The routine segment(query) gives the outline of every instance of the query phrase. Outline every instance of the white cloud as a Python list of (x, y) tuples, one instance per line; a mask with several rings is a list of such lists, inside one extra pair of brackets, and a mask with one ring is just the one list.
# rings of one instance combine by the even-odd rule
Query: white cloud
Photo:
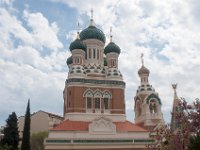
[[(0, 77), (2, 81), (1, 83), (0, 90), (1, 97), (3, 97), (3, 100), (1, 102), (2, 106), (0, 110), (1, 113), (5, 112), (16, 111), (20, 114), (24, 114), (27, 99), (29, 98), (31, 99), (32, 111), (34, 111), (40, 109), (46, 109), (46, 105), (48, 105), (50, 111), (51, 108), (55, 113), (59, 107), (60, 109), (61, 107), (62, 100), (62, 96), (59, 92), (63, 90), (64, 86), (63, 79), (64, 81), (65, 77), (64, 73), (46, 73), (34, 68), (29, 65), (23, 64), (25, 65), (19, 65), (15, 63), (9, 62), (4, 62), (0, 59), (0, 73), (1, 71)], [(61, 102), (55, 104), (55, 101)]]
[(34, 40), (34, 45), (43, 46), (49, 48), (53, 50), (58, 50), (56, 49), (61, 48), (63, 47), (62, 43), (58, 40), (57, 34), (59, 30), (56, 23), (54, 22), (50, 24), (49, 23), (47, 19), (40, 13), (29, 13), (29, 12), (25, 10), (24, 13), (25, 20), (27, 21), (27, 25), (32, 29), (31, 33)]
[[(63, 68), (67, 68), (65, 63), (66, 59), (69, 54), (59, 50), (64, 47), (63, 46), (58, 37), (59, 28), (55, 22), (50, 23), (40, 12), (32, 13), (26, 10), (24, 12), (24, 17), (22, 21), (14, 14), (16, 13), (12, 7), (7, 9), (2, 7), (0, 10), (0, 54), (0, 77), (1, 81), (0, 88), (1, 105), (0, 114), (4, 117), (13, 111), (17, 111), (17, 114), (24, 115), (26, 104), (29, 97), (31, 100), (31, 110), (36, 111), (40, 109), (49, 111), (52, 110), (52, 112), (62, 114), (59, 110), (62, 109), (62, 93), (66, 76)], [(3, 124), (3, 118), (0, 119), (0, 124)], [(50, 52), (44, 55), (42, 54), (48, 51)], [(60, 102), (55, 104), (56, 101)], [(12, 11), (8, 10), (12, 8)]]
[[(199, 88), (200, 80), (198, 76), (200, 73), (200, 61), (198, 57), (200, 54), (200, 31), (199, 2), (196, 0), (189, 1), (185, 0), (180, 1), (176, 0), (162, 1), (158, 0), (154, 1), (148, 0), (135, 0), (131, 1), (125, 0), (116, 0), (112, 1), (104, 0), (88, 0), (84, 1), (80, 0), (72, 0), (68, 1), (62, 0), (49, 0), (57, 3), (61, 3), (71, 7), (78, 11), (79, 14), (90, 16), (90, 9), (94, 8), (94, 18), (97, 26), (102, 28), (105, 34), (109, 36), (109, 26), (113, 27), (113, 41), (120, 46), (122, 50), (119, 59), (119, 65), (127, 85), (126, 90), (127, 111), (129, 119), (133, 121), (133, 100), (137, 87), (140, 82), (137, 72), (141, 65), (140, 58), (140, 54), (144, 52), (145, 66), (151, 70), (150, 82), (159, 94), (163, 103), (162, 108), (167, 119), (169, 120), (173, 96), (173, 92), (171, 87), (171, 83), (178, 83), (178, 95), (184, 97), (190, 101), (199, 96)], [(48, 106), (59, 112), (61, 108), (62, 102), (54, 107), (54, 100), (58, 100), (62, 99), (62, 92), (67, 74), (67, 68), (65, 64), (66, 58), (70, 55), (69, 51), (65, 52), (53, 51), (62, 48), (69, 43), (61, 43), (58, 38), (59, 26), (54, 22), (49, 22), (47, 17), (39, 12), (29, 12), (29, 10), (24, 10), (24, 21), (27, 27), (13, 14), (3, 8), (0, 8), (0, 45), (1, 49), (0, 62), (1, 74), (0, 78), (3, 82), (0, 88), (0, 94), (7, 102), (10, 99), (24, 99), (23, 105), (29, 95), (35, 100), (32, 104), (36, 106), (39, 101), (43, 100), (43, 109), (48, 99)], [(52, 52), (47, 56), (41, 56), (41, 52), (46, 48)], [(74, 31), (73, 30), (67, 34), (68, 39), (73, 39)], [(18, 40), (21, 42), (16, 48), (14, 39)], [(84, 20), (85, 24), (89, 23)], [(24, 79), (21, 81), (17, 80)]]
[[(145, 65), (151, 70), (150, 81), (159, 93), (162, 100), (164, 113), (170, 115), (171, 108), (173, 97), (171, 83), (178, 83), (179, 85), (178, 92), (180, 96), (186, 97), (189, 101), (194, 100), (195, 97), (199, 97), (198, 88), (200, 80), (197, 76), (200, 72), (199, 68), (200, 64), (198, 57), (200, 54), (200, 46), (199, 42), (200, 38), (200, 27), (198, 22), (199, 18), (199, 13), (195, 10), (199, 10), (199, 4), (191, 4), (187, 1), (157, 1), (153, 2), (149, 0), (133, 1), (101, 1), (101, 5), (96, 5), (97, 1), (84, 1), (85, 5), (79, 5), (81, 1), (60, 1), (72, 7), (74, 7), (82, 13), (89, 15), (89, 10), (93, 7), (94, 11), (95, 21), (104, 28), (104, 33), (109, 33), (109, 26), (113, 25), (114, 42), (121, 46), (122, 52), (119, 60), (121, 71), (127, 84), (126, 95), (127, 104), (133, 103), (133, 97), (139, 83), (137, 72), (140, 66), (140, 55), (142, 51), (145, 55)], [(134, 108), (126, 107), (130, 110)], [(169, 116), (164, 117), (169, 119)]]

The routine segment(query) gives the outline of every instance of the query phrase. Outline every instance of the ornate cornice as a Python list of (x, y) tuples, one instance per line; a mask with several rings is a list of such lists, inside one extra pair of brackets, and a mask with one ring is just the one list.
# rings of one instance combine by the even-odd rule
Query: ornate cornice
[(95, 84), (102, 85), (100, 84), (114, 85), (118, 85), (126, 87), (125, 86), (125, 82), (123, 81), (109, 80), (100, 80), (90, 79), (76, 78), (69, 78), (71, 79), (67, 79), (65, 83), (67, 84), (74, 83), (82, 83), (91, 84)]

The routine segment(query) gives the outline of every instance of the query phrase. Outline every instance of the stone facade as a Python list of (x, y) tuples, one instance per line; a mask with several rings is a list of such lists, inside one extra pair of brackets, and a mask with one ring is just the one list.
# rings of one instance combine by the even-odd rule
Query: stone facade
[[(36, 112), (31, 115), (31, 119), (30, 132), (31, 134), (40, 132), (45, 131), (47, 131), (52, 128), (56, 125), (57, 125), (63, 121), (63, 117), (50, 113), (43, 111), (40, 111)], [(20, 138), (22, 138), (23, 134), (24, 122), (24, 116), (20, 116), (18, 119), (18, 129)]]

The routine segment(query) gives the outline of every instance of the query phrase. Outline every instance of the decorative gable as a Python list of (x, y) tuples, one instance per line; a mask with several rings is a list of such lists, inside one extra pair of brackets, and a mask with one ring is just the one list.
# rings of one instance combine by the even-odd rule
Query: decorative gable
[(116, 132), (116, 126), (110, 119), (103, 117), (105, 116), (100, 116), (102, 117), (96, 119), (92, 121), (93, 122), (89, 124), (89, 133), (92, 134), (115, 134)]

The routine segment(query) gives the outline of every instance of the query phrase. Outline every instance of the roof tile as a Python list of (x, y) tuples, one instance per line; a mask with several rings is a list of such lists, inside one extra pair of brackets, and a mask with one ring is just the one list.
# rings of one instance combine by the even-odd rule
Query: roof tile
[[(91, 122), (80, 121), (76, 121), (66, 120), (64, 121), (52, 129), (50, 130), (55, 131), (88, 131), (89, 129), (89, 125)], [(116, 126), (116, 130), (119, 132), (147, 132), (147, 130), (139, 126), (134, 124), (129, 121), (124, 121), (126, 122), (113, 122)]]

